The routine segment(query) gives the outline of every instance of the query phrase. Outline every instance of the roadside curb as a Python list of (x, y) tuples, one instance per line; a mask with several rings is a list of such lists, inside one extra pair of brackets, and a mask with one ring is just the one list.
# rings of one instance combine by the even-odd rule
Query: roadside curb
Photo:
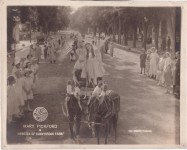
[(139, 54), (143, 51), (141, 49), (137, 50), (137, 48), (130, 48), (132, 47), (122, 45), (112, 42), (112, 45), (116, 47), (113, 48), (118, 48), (126, 51), (138, 54)]

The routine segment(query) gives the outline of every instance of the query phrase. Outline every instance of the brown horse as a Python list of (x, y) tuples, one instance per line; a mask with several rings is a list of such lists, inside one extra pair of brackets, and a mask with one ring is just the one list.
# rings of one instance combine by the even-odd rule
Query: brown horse
[(103, 104), (99, 104), (99, 100), (96, 98), (92, 98), (88, 106), (88, 110), (89, 118), (90, 125), (92, 129), (92, 134), (95, 134), (94, 130), (95, 132), (96, 130), (97, 141), (98, 145), (100, 142), (100, 128), (103, 127), (104, 127), (105, 144), (107, 144), (108, 140), (108, 134), (110, 133), (111, 129), (112, 125), (113, 126), (115, 137), (115, 142), (116, 144), (117, 136), (117, 129), (118, 113), (120, 109), (120, 96), (116, 93), (113, 91), (107, 91), (107, 95), (104, 97), (104, 101), (101, 103)]
[[(81, 122), (81, 110), (78, 104), (78, 100), (73, 96), (75, 95), (71, 95), (69, 100), (67, 104), (68, 108), (69, 116), (69, 124), (71, 136), (71, 139), (75, 141), (75, 138), (76, 140), (79, 144), (79, 134)], [(75, 134), (73, 130), (74, 125), (76, 125), (76, 129)]]

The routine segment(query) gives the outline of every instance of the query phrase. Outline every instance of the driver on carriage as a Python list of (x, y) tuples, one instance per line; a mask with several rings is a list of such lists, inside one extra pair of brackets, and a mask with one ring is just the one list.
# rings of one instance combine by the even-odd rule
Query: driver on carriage
[(90, 101), (96, 98), (100, 98), (99, 97), (102, 92), (102, 85), (103, 85), (102, 81), (99, 81), (98, 84), (94, 89), (91, 95), (91, 96), (88, 101), (87, 105), (89, 105)]

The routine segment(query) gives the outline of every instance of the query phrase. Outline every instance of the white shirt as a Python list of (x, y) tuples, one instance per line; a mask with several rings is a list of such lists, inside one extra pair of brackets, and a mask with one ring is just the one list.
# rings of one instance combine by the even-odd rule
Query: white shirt
[(73, 94), (73, 90), (71, 85), (67, 85), (67, 94)]
[(96, 86), (92, 94), (94, 96), (99, 96), (100, 95), (102, 91), (100, 87)]
[(80, 94), (81, 92), (79, 87), (75, 87), (75, 90), (74, 95), (76, 96), (80, 96)]

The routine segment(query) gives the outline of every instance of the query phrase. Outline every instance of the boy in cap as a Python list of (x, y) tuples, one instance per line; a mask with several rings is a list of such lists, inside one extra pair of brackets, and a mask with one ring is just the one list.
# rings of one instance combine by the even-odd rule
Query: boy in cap
[(141, 71), (140, 73), (141, 75), (143, 70), (145, 75), (145, 65), (147, 56), (145, 50), (144, 48), (140, 55), (140, 65)]

